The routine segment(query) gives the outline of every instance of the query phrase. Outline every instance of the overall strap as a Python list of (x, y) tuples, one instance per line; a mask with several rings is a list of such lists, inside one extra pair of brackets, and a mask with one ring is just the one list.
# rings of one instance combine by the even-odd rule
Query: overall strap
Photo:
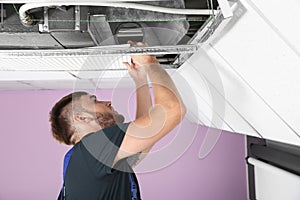
[(138, 199), (137, 196), (137, 186), (134, 180), (133, 179), (133, 175), (131, 174), (129, 174), (130, 185), (131, 189), (131, 198), (132, 200), (136, 200)]
[(70, 159), (74, 149), (74, 145), (66, 154), (64, 158), (63, 171), (63, 180), (64, 180), (66, 172), (69, 162)]
[(74, 145), (66, 154), (64, 157), (63, 172), (63, 185), (61, 191), (59, 195), (58, 200), (65, 200), (65, 186), (64, 181), (66, 173), (67, 168), (72, 154), (74, 149)]

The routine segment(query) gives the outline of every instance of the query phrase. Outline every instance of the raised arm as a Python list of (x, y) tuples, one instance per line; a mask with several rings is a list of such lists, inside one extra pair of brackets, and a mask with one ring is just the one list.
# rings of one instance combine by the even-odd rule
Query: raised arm
[[(140, 66), (135, 63), (130, 63), (124, 62), (124, 63), (127, 67), (129, 73), (132, 79), (134, 80), (136, 88), (136, 119), (137, 119), (145, 115), (147, 115), (152, 107), (152, 102), (147, 79), (147, 72), (144, 66)], [(134, 163), (137, 165), (140, 161), (144, 159), (150, 151), (152, 147), (152, 146), (142, 151), (140, 155), (137, 163)]]
[(127, 68), (129, 73), (133, 80), (134, 80), (136, 88), (136, 106), (137, 104), (136, 111), (136, 118), (142, 117), (144, 115), (148, 114), (149, 111), (152, 106), (151, 96), (150, 94), (149, 87), (147, 79), (147, 72), (145, 68), (145, 67), (137, 65), (138, 64), (132, 63), (130, 64), (126, 62), (123, 63), (127, 66)]
[[(165, 70), (160, 65), (154, 56), (146, 55), (141, 56), (132, 56), (132, 60), (135, 65), (143, 66), (145, 70), (150, 78), (152, 84), (154, 95), (154, 106), (148, 113), (138, 117), (138, 118), (129, 125), (126, 134), (120, 147), (120, 149), (115, 159), (115, 162), (125, 157), (141, 152), (143, 152), (150, 148), (159, 140), (168, 133), (181, 121), (184, 116), (186, 111), (178, 92), (172, 80)], [(136, 45), (142, 45), (144, 44), (138, 43)]]

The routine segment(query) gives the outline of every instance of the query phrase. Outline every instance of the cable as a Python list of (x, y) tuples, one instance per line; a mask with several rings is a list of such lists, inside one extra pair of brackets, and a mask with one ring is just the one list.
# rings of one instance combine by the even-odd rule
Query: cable
[(19, 15), (19, 13), (14, 3), (13, 6), (13, 7), (17, 15)]

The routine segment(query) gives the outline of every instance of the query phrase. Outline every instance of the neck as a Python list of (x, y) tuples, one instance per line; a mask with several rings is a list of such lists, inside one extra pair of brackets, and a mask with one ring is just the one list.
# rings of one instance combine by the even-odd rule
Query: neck
[(76, 133), (74, 133), (75, 144), (81, 141), (82, 138), (89, 134), (97, 131), (101, 129), (102, 128), (96, 128), (98, 129), (92, 128), (87, 128), (89, 129), (85, 129), (77, 130)]

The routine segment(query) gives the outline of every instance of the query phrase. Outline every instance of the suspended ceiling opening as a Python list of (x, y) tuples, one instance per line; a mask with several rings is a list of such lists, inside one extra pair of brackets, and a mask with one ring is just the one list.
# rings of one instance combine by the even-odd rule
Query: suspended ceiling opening
[[(44, 71), (51, 75), (47, 75), (47, 81), (69, 80), (78, 79), (86, 81), (91, 74), (90, 80), (100, 75), (93, 73), (95, 70), (101, 74), (102, 78), (113, 79), (122, 76), (126, 73), (126, 68), (120, 64), (120, 61), (128, 59), (123, 57), (116, 61), (117, 65), (110, 62), (115, 56), (92, 58), (87, 61), (73, 55), (77, 53), (86, 51), (90, 54), (89, 50), (92, 48), (104, 47), (126, 44), (128, 40), (147, 42), (150, 47), (154, 46), (159, 48), (156, 55), (160, 63), (167, 69), (176, 69), (185, 61), (179, 57), (189, 52), (195, 51), (195, 48), (185, 50), (181, 50), (174, 49), (174, 47), (191, 43), (208, 20), (212, 18), (212, 15), (186, 15), (170, 14), (134, 9), (121, 8), (98, 6), (64, 6), (38, 7), (27, 11), (34, 23), (25, 26), (21, 23), (19, 14), (20, 8), (25, 4), (1, 3), (0, 38), (0, 52), (16, 52), (13, 56), (9, 56), (11, 60), (2, 57), (0, 69), (5, 72), (0, 79), (3, 83), (11, 80), (6, 73), (14, 74), (19, 74), (14, 80), (30, 86), (36, 84), (34, 81), (41, 79), (46, 80), (42, 75)], [(159, 1), (137, 2), (141, 4), (154, 5), (163, 7), (187, 9), (205, 9), (214, 11), (218, 9), (218, 2), (215, 0), (176, 0), (172, 1)], [(75, 57), (69, 57), (65, 54), (59, 59), (45, 56), (45, 50), (55, 50), (64, 52), (65, 49)], [(22, 60), (18, 58), (23, 55), (34, 50), (34, 55), (41, 59), (32, 59), (28, 56)], [(57, 72), (67, 72), (67, 76), (58, 75)], [(29, 79), (33, 77), (31, 72), (35, 72), (37, 78)], [(93, 81), (93, 86), (97, 85), (97, 81)], [(40, 88), (46, 88), (44, 82)], [(2, 89), (8, 87), (5, 83)], [(171, 49), (166, 49), (167, 46), (171, 46)], [(107, 66), (100, 69), (99, 66)], [(21, 78), (27, 76), (28, 73), (28, 78)]]
[[(28, 13), (33, 23), (26, 26), (20, 22), (19, 9), (24, 4), (1, 4), (0, 43), (0, 49), (65, 49), (89, 47), (96, 46), (122, 44), (126, 43), (128, 39), (143, 41), (147, 41), (151, 45), (167, 45), (186, 44), (195, 34), (210, 16), (208, 15), (178, 15), (134, 9), (94, 6), (67, 6), (39, 7), (29, 10)], [(204, 0), (200, 1), (194, 0), (175, 0), (171, 1), (159, 1), (139, 2), (143, 4), (172, 8), (201, 9), (217, 9), (218, 5), (217, 0)], [(154, 34), (159, 34), (159, 29), (165, 29), (169, 31), (169, 37), (176, 37), (165, 41)]]

